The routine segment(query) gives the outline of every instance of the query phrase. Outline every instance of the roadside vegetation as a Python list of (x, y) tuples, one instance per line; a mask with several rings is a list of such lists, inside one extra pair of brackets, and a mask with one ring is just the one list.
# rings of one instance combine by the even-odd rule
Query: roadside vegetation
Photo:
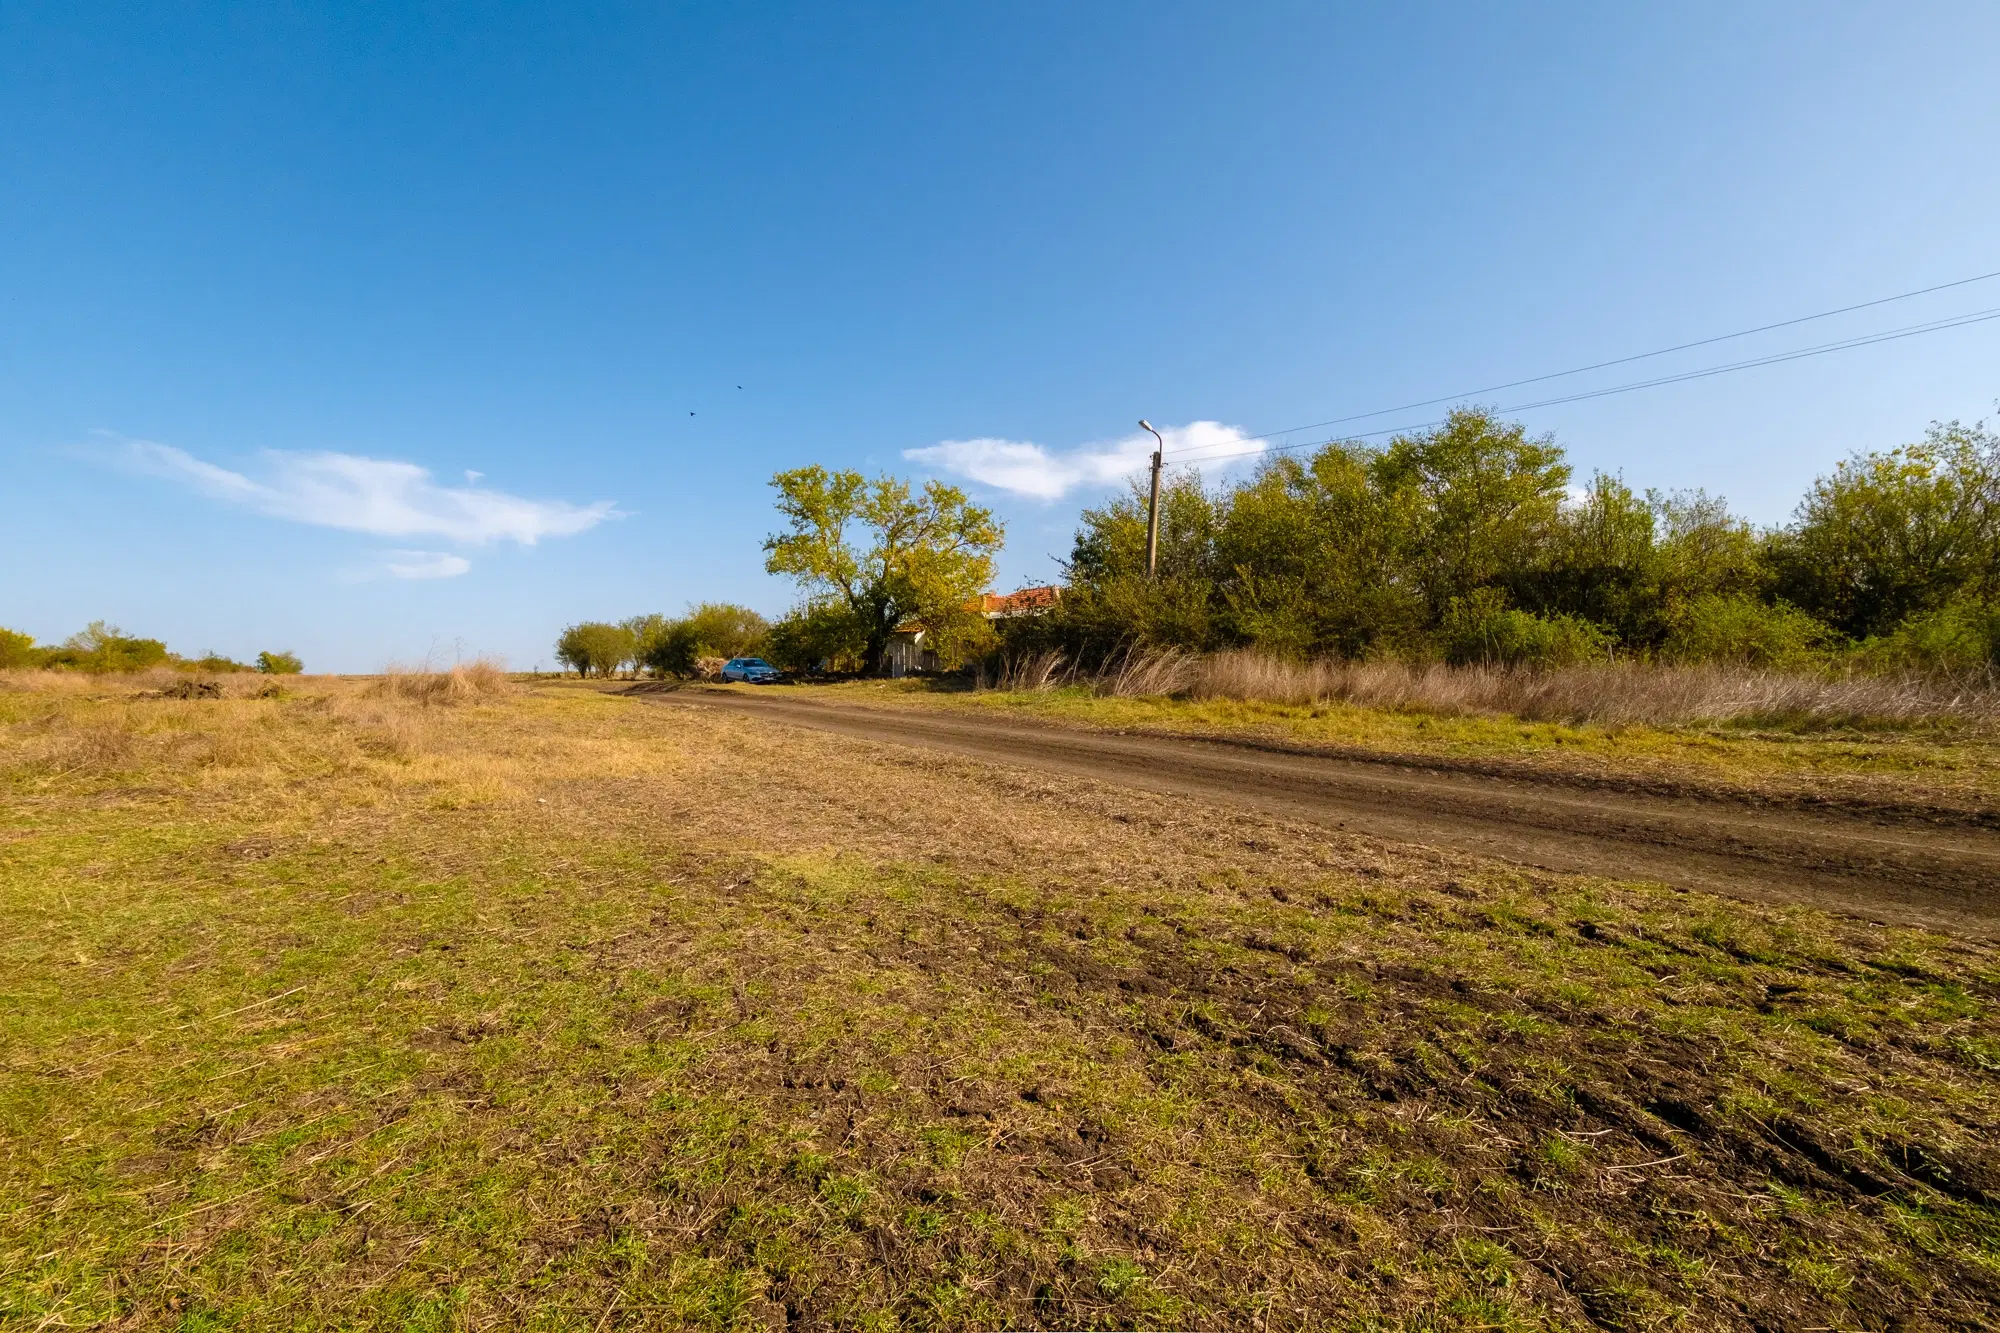
[(1458, 410), (1442, 426), (1384, 444), (1330, 443), (1308, 456), (1277, 455), (1243, 483), (1210, 490), (1192, 471), (1172, 480), (1163, 493), (1159, 578), (1145, 576), (1145, 498), (1138, 493), (1085, 514), (1068, 563), (1064, 597), (1054, 613), (1007, 626), (1012, 656), (1054, 651), (1090, 670), (1136, 647), (1203, 652), (1249, 647), (1279, 658), (1561, 668), (1594, 663), (1714, 664), (1825, 675), (1855, 672), (1985, 677), (2000, 658), (2000, 439), (1981, 425), (1935, 425), (1921, 443), (1849, 459), (1813, 485), (1788, 526), (1760, 533), (1706, 493), (1636, 495), (1621, 478), (1598, 474), (1579, 487), (1559, 445), (1479, 411)]
[(1260, 816), (553, 684), (527, 689), (474, 664), (367, 681), (222, 679), (220, 697), (160, 697), (140, 680), (73, 672), (0, 675), (0, 976), (0, 1325), (25, 1328), (548, 1328), (1190, 1327), (1252, 1329), (1986, 1328), (2000, 1293), (2000, 954), (1989, 944), (1391, 846)]

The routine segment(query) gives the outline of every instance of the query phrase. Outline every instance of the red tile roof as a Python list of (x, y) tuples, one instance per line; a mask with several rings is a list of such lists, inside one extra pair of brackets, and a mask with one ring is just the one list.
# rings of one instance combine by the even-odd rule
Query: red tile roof
[(981, 599), (980, 611), (989, 618), (1035, 614), (1052, 609), (1060, 600), (1061, 588), (1056, 586), (1042, 586), (1022, 589), (1007, 595), (984, 594)]

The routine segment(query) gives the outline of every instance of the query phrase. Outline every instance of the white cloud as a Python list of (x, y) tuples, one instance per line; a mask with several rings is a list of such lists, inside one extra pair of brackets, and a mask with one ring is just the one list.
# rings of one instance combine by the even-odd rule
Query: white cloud
[[(586, 505), (526, 499), (488, 488), (440, 486), (418, 465), (335, 452), (266, 452), (267, 476), (263, 481), (202, 461), (180, 449), (147, 441), (128, 441), (129, 461), (142, 471), (176, 480), (210, 497), (280, 519), (392, 537), (435, 536), (473, 545), (504, 539), (531, 546), (541, 538), (574, 535), (618, 514), (611, 501)], [(406, 575), (402, 577), (443, 577), (464, 572), (462, 567), (445, 574)]]
[(386, 551), (382, 568), (389, 576), (399, 579), (420, 580), (453, 578), (464, 574), (472, 568), (470, 561), (455, 554), (414, 550)]
[[(1146, 468), (1156, 443), (1152, 435), (1143, 431), (1111, 441), (1093, 443), (1066, 450), (1053, 450), (1036, 443), (992, 438), (952, 441), (903, 451), (904, 458), (1002, 490), (1040, 500), (1057, 500), (1076, 488), (1109, 485)], [(1168, 466), (1187, 464), (1199, 468), (1226, 467), (1253, 460), (1264, 451), (1264, 441), (1247, 439), (1240, 429), (1212, 421), (1197, 421), (1184, 426), (1162, 427)]]

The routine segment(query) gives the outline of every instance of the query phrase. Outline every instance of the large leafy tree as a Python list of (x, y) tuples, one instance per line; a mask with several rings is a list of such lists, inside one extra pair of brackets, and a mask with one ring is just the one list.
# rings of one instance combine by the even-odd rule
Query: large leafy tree
[(831, 472), (817, 465), (778, 473), (772, 481), (787, 528), (766, 538), (767, 572), (793, 576), (811, 599), (825, 599), (847, 608), (862, 628), (864, 670), (879, 671), (890, 636), (906, 622), (945, 636), (969, 613), (966, 605), (987, 588), (994, 574), (993, 559), (1003, 543), (1003, 528), (990, 511), (972, 504), (959, 489), (931, 480), (918, 492), (908, 482), (884, 475), (871, 480), (854, 471)]

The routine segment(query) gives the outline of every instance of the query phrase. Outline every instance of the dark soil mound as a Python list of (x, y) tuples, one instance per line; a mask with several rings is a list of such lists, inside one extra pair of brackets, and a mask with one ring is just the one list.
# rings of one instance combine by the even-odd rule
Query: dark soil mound
[(206, 681), (182, 681), (161, 690), (151, 696), (155, 698), (188, 700), (197, 699), (222, 699), (222, 693), (218, 684)]

